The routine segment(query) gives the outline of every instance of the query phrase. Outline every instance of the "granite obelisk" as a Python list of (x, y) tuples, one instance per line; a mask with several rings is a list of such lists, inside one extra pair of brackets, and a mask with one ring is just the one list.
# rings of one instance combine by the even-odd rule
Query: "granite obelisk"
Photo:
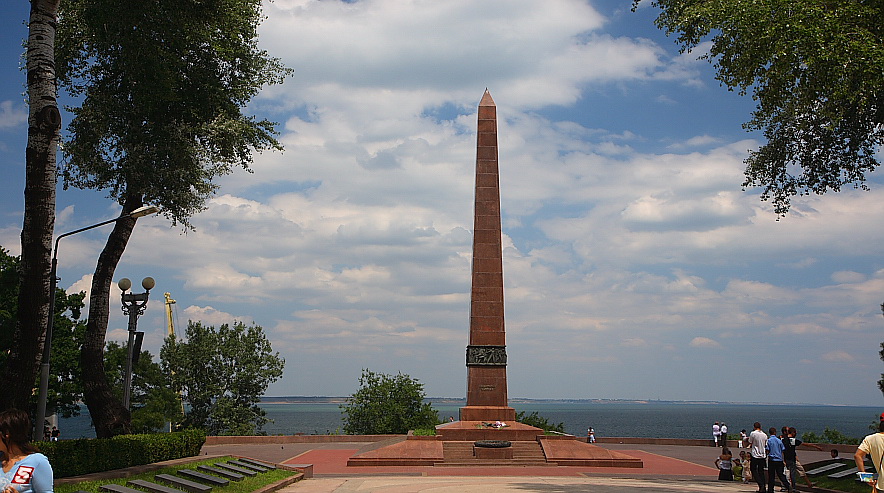
[(460, 409), (460, 421), (514, 421), (516, 411), (508, 406), (506, 371), (507, 358), (506, 354), (500, 204), (496, 106), (487, 88), (478, 106), (478, 116), (472, 274), (469, 342), (466, 353), (467, 379), (467, 393), (466, 406)]

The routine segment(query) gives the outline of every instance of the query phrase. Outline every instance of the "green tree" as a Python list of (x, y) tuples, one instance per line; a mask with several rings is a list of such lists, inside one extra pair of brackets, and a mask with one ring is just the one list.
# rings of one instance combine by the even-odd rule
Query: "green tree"
[[(263, 86), (280, 82), (291, 72), (257, 46), (257, 28), (261, 18), (261, 0), (220, 0), (206, 1), (157, 0), (134, 5), (116, 0), (66, 0), (62, 6), (56, 60), (59, 82), (80, 104), (68, 109), (74, 114), (63, 149), (66, 161), (62, 173), (66, 187), (103, 190), (121, 206), (123, 216), (144, 205), (158, 205), (173, 223), (187, 226), (189, 217), (202, 209), (217, 187), (212, 180), (239, 167), (248, 169), (254, 152), (281, 148), (272, 122), (244, 115), (242, 109)], [(87, 332), (81, 359), (86, 401), (99, 438), (131, 430), (129, 413), (114, 396), (105, 376), (103, 360), (112, 278), (135, 225), (134, 218), (117, 220), (98, 259), (91, 286)]]
[(527, 425), (536, 427), (548, 432), (551, 431), (562, 433), (564, 433), (564, 424), (561, 422), (557, 424), (549, 422), (548, 418), (541, 416), (536, 410), (529, 415), (526, 414), (526, 411), (521, 411), (516, 414), (516, 421)]
[[(153, 361), (153, 355), (148, 351), (142, 350), (134, 362), (130, 402), (133, 433), (151, 433), (169, 430), (169, 423), (176, 425), (182, 421), (181, 407), (178, 395), (171, 387), (171, 379), (164, 372), (160, 364)], [(116, 398), (122, 399), (128, 347), (114, 341), (109, 341), (105, 351), (105, 366), (107, 379), (113, 389)]]
[(27, 143), (25, 153), (25, 183), (23, 224), (21, 233), (20, 288), (17, 303), (17, 324), (14, 328), (5, 371), (0, 372), (0, 387), (5, 397), (0, 401), (0, 408), (27, 408), (41, 362), (49, 311), (51, 250), (55, 216), (57, 173), (56, 158), (61, 118), (57, 103), (57, 83), (54, 60), (57, 13), (60, 0), (31, 0), (25, 68), (29, 111)]
[(190, 321), (185, 334), (187, 342), (168, 337), (160, 353), (164, 373), (171, 376), (173, 389), (181, 391), (189, 409), (183, 425), (205, 429), (211, 435), (255, 435), (267, 421), (265, 412), (257, 405), (268, 386), (282, 376), (285, 361), (272, 348), (261, 327), (237, 322), (232, 325), (224, 324), (217, 328)]
[[(85, 331), (85, 321), (80, 320), (85, 296), (83, 292), (69, 295), (62, 289), (57, 289), (53, 344), (51, 350), (50, 378), (47, 399), (47, 408), (63, 417), (75, 416), (79, 414), (82, 391), (79, 367), (79, 356)], [(18, 314), (16, 308), (19, 291), (21, 270), (19, 257), (9, 255), (7, 250), (0, 246), (0, 365), (5, 364), (15, 344), (14, 335), (15, 329), (18, 325)], [(23, 407), (27, 409), (36, 404), (36, 395), (32, 392)], [(36, 374), (27, 388), (32, 389), (36, 388)]]
[(345, 417), (344, 431), (348, 434), (403, 434), (418, 428), (431, 428), (440, 423), (437, 411), (432, 408), (431, 404), (424, 402), (425, 396), (422, 384), (405, 374), (389, 375), (376, 373), (364, 368), (358, 382), (361, 387), (340, 406)]
[(803, 433), (801, 438), (803, 442), (814, 443), (843, 444), (853, 445), (857, 445), (860, 443), (860, 439), (845, 435), (836, 429), (830, 429), (826, 426), (821, 435), (811, 431)]
[[(883, 394), (884, 392), (884, 373), (881, 374), (881, 379), (879, 379), (878, 384), (879, 389)], [(883, 362), (884, 360), (884, 343), (883, 341), (880, 346), (882, 348), (879, 352), (879, 356)]]
[[(875, 154), (884, 141), (884, 22), (884, 2), (865, 0), (652, 0), (651, 4), (662, 10), (655, 23), (669, 35), (675, 34), (683, 52), (696, 48), (708, 38), (712, 41), (708, 53), (702, 56), (714, 64), (718, 80), (729, 89), (745, 94), (750, 91), (758, 104), (745, 128), (763, 131), (768, 142), (747, 157), (744, 187), (762, 187), (762, 200), (772, 199), (777, 214), (787, 213), (793, 196), (839, 190), (845, 185), (866, 189), (866, 175), (880, 166)], [(634, 0), (634, 8), (642, 0)]]

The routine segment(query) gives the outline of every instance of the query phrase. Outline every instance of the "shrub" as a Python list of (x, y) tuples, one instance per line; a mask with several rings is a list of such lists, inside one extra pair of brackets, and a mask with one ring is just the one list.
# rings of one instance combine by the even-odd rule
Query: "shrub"
[(562, 423), (554, 424), (549, 422), (547, 418), (540, 416), (538, 412), (534, 411), (530, 415), (526, 415), (525, 411), (517, 412), (516, 421), (524, 424), (542, 429), (547, 432), (553, 431), (556, 432), (564, 433), (564, 424)]
[(826, 427), (823, 432), (819, 435), (812, 431), (803, 433), (801, 437), (802, 441), (812, 443), (845, 444), (852, 445), (857, 445), (860, 443), (860, 439), (847, 436), (835, 429), (830, 429)]
[(65, 440), (53, 442), (41, 442), (36, 444), (42, 453), (48, 457), (56, 478), (67, 477), (111, 470), (198, 455), (206, 436), (204, 431), (193, 429), (172, 433), (137, 435), (122, 435), (107, 439), (87, 439)]

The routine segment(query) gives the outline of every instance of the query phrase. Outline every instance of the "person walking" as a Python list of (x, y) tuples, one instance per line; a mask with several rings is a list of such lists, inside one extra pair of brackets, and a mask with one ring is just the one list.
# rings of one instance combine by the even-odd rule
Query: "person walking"
[(720, 433), (720, 427), (719, 422), (716, 421), (713, 425), (712, 428), (713, 446), (717, 447), (718, 445), (719, 447)]
[(789, 479), (794, 491), (798, 476), (803, 477), (808, 487), (813, 488), (814, 486), (810, 480), (798, 459), (796, 449), (803, 444), (822, 452), (822, 448), (813, 444), (806, 444), (801, 440), (797, 438), (797, 429), (793, 427), (789, 427), (783, 439), (784, 447), (784, 460), (786, 468), (789, 472)]
[(30, 418), (26, 412), (15, 409), (0, 412), (0, 453), (2, 453), (2, 474), (0, 474), (1, 488), (3, 493), (53, 493), (53, 472), (47, 457), (39, 452), (30, 443), (29, 436), (31, 429)]
[(766, 446), (768, 438), (766, 434), (761, 430), (761, 424), (755, 421), (753, 431), (749, 434), (750, 462), (750, 467), (751, 475), (758, 486), (758, 493), (766, 493), (765, 462), (767, 457)]
[[(884, 413), (882, 413), (879, 423), (878, 432), (865, 437), (855, 453), (854, 458), (859, 472), (865, 472), (865, 457), (869, 455), (877, 472), (880, 477), (884, 472)], [(872, 493), (877, 492), (884, 491), (884, 486), (878, 480), (872, 480), (870, 484), (872, 488)]]
[(782, 441), (776, 434), (776, 428), (772, 427), (769, 430), (770, 436), (767, 441), (767, 463), (768, 467), (767, 488), (767, 493), (773, 493), (776, 481), (778, 477), (786, 491), (792, 492), (792, 488), (789, 481), (784, 472), (784, 445)]

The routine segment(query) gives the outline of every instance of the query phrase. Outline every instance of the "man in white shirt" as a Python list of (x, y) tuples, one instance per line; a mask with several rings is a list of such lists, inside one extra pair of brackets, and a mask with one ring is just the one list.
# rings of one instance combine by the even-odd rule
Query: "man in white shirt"
[[(858, 471), (865, 472), (865, 464), (864, 462), (866, 455), (870, 455), (874, 466), (879, 476), (883, 474), (882, 467), (884, 460), (884, 413), (882, 413), (877, 433), (866, 436), (858, 448), (854, 456)], [(884, 491), (884, 486), (883, 482), (871, 481), (872, 491)]]
[(720, 429), (719, 422), (715, 422), (712, 427), (713, 442), (713, 446), (719, 446), (720, 434)]
[(768, 436), (762, 431), (760, 422), (754, 422), (754, 429), (749, 435), (748, 439), (751, 457), (750, 460), (751, 473), (757, 484), (759, 493), (766, 493), (765, 465), (767, 456), (766, 447)]

